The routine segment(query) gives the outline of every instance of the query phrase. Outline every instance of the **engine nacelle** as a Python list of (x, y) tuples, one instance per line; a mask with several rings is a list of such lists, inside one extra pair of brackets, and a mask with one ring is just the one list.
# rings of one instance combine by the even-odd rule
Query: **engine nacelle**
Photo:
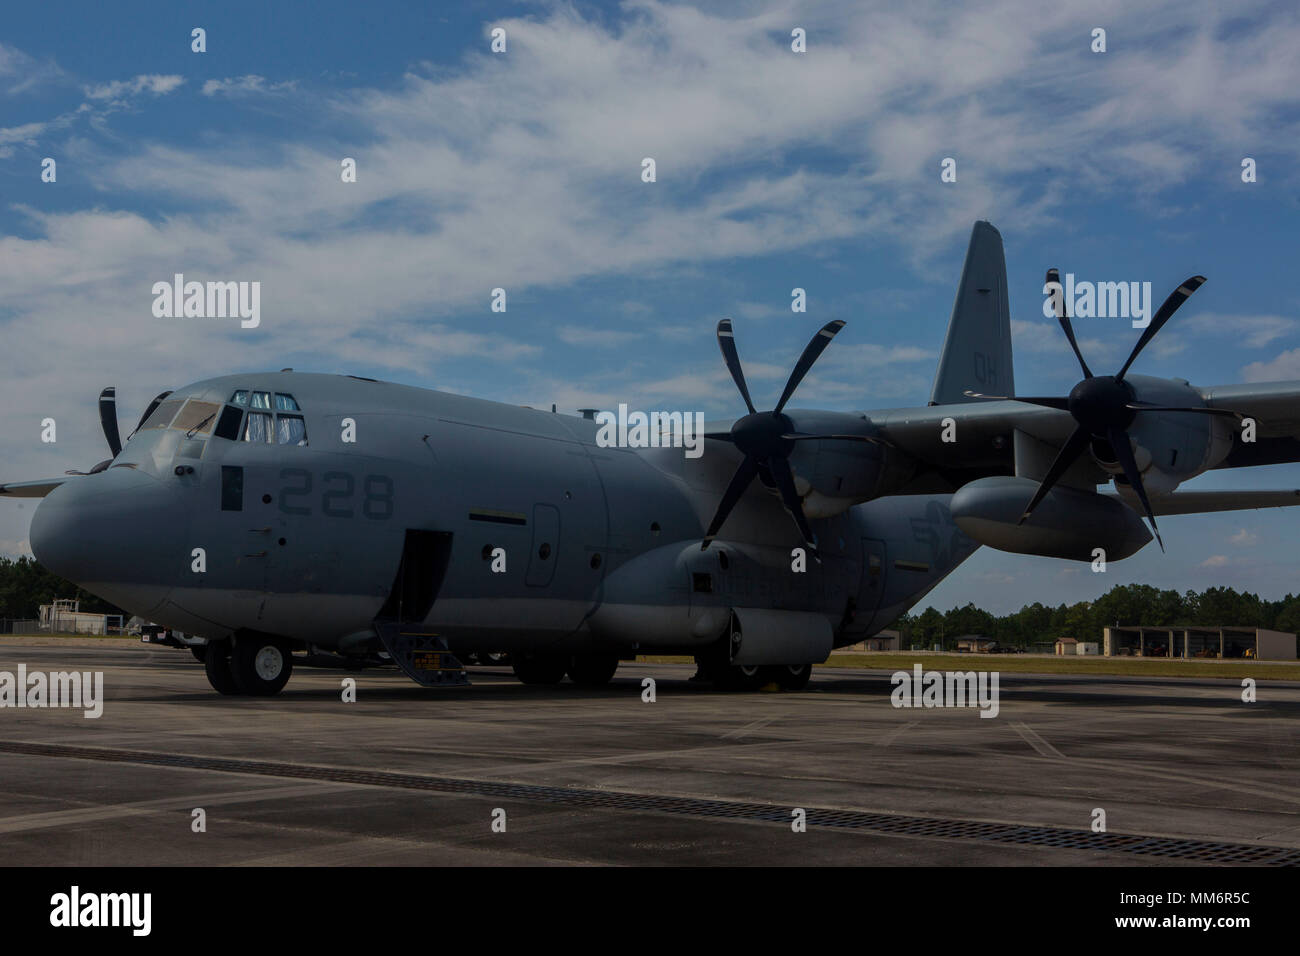
[(1004, 551), (1086, 561), (1094, 560), (1094, 549), (1103, 548), (1105, 560), (1120, 560), (1131, 555), (1151, 541), (1151, 534), (1139, 515), (1120, 500), (1059, 485), (1051, 490), (1024, 524), (1017, 524), (1040, 483), (1032, 479), (1019, 477), (987, 477), (967, 483), (953, 495), (949, 509), (956, 524), (966, 535), (982, 544)]

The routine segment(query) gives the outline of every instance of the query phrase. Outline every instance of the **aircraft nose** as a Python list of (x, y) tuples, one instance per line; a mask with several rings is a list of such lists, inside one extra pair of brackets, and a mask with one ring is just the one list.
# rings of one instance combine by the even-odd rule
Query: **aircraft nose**
[(45, 568), (134, 613), (152, 609), (166, 593), (157, 569), (160, 534), (169, 537), (185, 527), (183, 509), (179, 509), (175, 493), (151, 475), (127, 468), (111, 468), (102, 473), (70, 479), (47, 495), (34, 512), (29, 540), (35, 557)]

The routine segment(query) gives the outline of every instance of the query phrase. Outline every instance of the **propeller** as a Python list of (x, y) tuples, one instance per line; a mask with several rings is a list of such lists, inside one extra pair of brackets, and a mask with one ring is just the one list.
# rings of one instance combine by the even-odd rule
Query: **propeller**
[(757, 412), (751, 399), (736, 347), (731, 319), (723, 319), (717, 324), (717, 338), (724, 361), (750, 413), (734, 422), (729, 432), (709, 432), (705, 437), (731, 442), (744, 454), (744, 458), (725, 489), (702, 543), (701, 550), (707, 549), (755, 477), (778, 491), (784, 507), (791, 516), (810, 555), (819, 561), (816, 543), (797, 492), (788, 459), (797, 441), (820, 439), (856, 440), (888, 444), (880, 439), (848, 434), (819, 435), (799, 432), (783, 409), (809, 370), (845, 323), (840, 320), (829, 322), (813, 336), (796, 363), (775, 408), (765, 412)]
[[(83, 475), (94, 474), (104, 471), (118, 455), (122, 448), (116, 408), (116, 396), (115, 387), (110, 386), (104, 388), (99, 395), (98, 406), (102, 430), (112, 454), (111, 458), (99, 462), (88, 472), (70, 470), (64, 473), (71, 475)], [(151, 402), (131, 435), (135, 433), (171, 391), (163, 391)]]
[(115, 387), (110, 386), (103, 389), (100, 394), (98, 404), (102, 428), (113, 457), (117, 456), (122, 448), (116, 411), (116, 404)]
[[(1140, 501), (1162, 551), (1164, 547), (1131, 445), (1128, 428), (1139, 413), (1145, 411), (1182, 412), (1240, 417), (1237, 413), (1219, 408), (1162, 406), (1137, 400), (1135, 389), (1123, 378), (1140, 353), (1181, 306), (1207, 280), (1199, 275), (1188, 278), (1167, 297), (1146, 328), (1118, 373), (1112, 376), (1093, 376), (1080, 350), (1063, 299), (1058, 314), (1058, 320), (1085, 376), (1065, 398), (1008, 396), (1011, 400), (1069, 411), (1078, 425), (1060, 449), (1018, 522), (1023, 524), (1066, 471), (1094, 440), (1105, 442), (1112, 449), (1128, 483)], [(1059, 271), (1054, 268), (1047, 271), (1046, 282), (1060, 284)], [(1000, 398), (973, 392), (966, 392), (971, 397)]]

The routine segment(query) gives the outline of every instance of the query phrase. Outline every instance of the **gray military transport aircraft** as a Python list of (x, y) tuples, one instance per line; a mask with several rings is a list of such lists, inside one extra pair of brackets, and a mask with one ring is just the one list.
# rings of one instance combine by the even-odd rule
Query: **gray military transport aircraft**
[(1191, 277), (1164, 301), (1117, 375), (1093, 375), (1079, 349), (1067, 314), (1058, 318), (1085, 376), (1065, 398), (1014, 395), (1007, 284), (1001, 236), (988, 222), (974, 226), (929, 406), (860, 413), (786, 409), (791, 394), (843, 323), (829, 322), (809, 342), (772, 411), (755, 410), (727, 319), (718, 323), (717, 341), (749, 414), (706, 427), (705, 454), (689, 459), (680, 447), (618, 448), (597, 445), (597, 421), (350, 376), (256, 371), (207, 380), (157, 396), (123, 446), (111, 387), (100, 394), (100, 419), (113, 456), (87, 473), (0, 486), (7, 496), (43, 497), (31, 524), (31, 547), (43, 566), (137, 615), (207, 639), (206, 674), (221, 694), (275, 694), (290, 678), (294, 651), (324, 651), (360, 661), (385, 650), (409, 677), (426, 686), (466, 683), (457, 654), (508, 651), (525, 683), (601, 685), (636, 653), (688, 654), (719, 687), (805, 686), (815, 661), (885, 628), (980, 547), (1082, 561), (1123, 559), (1149, 543), (1156, 516), (1300, 504), (1300, 490), (1175, 492), (1177, 485), (1207, 470), (1300, 461), (1300, 382), (1199, 388), (1182, 381), (1128, 374), (1139, 353), (1204, 279)]

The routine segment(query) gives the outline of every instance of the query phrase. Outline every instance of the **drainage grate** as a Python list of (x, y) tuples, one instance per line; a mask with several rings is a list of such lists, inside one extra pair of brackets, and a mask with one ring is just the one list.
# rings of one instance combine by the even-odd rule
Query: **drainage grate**
[[(0, 752), (278, 777), (317, 780), (381, 787), (515, 799), (583, 808), (662, 812), (704, 817), (789, 823), (791, 808), (776, 805), (427, 776), (390, 772), (100, 748), (91, 748), (0, 740)], [(810, 826), (880, 832), (899, 835), (1122, 853), (1200, 863), (1233, 863), (1278, 866), (1300, 866), (1300, 849), (1281, 846), (1238, 844), (1115, 833), (1096, 833), (1045, 827), (908, 816), (861, 811), (808, 808), (806, 821)]]

